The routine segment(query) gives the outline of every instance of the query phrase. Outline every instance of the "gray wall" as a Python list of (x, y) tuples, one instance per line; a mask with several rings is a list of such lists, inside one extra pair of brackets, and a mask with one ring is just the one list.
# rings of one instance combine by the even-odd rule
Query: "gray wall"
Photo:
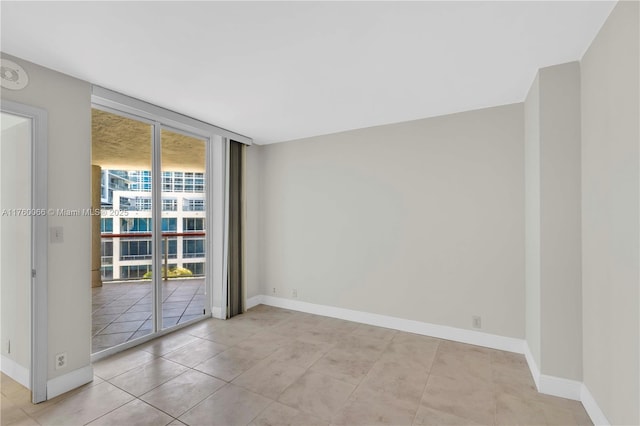
[(246, 195), (245, 251), (245, 295), (248, 298), (263, 294), (260, 284), (259, 243), (260, 200), (259, 195), (260, 169), (260, 153), (261, 147), (256, 145), (246, 147), (245, 189)]
[(580, 70), (577, 61), (566, 64), (544, 68), (539, 71), (541, 104), (540, 114), (541, 218), (541, 353), (542, 358), (541, 373), (554, 376), (580, 380), (582, 376), (581, 240), (580, 103)]
[(582, 63), (582, 208), (584, 381), (610, 422), (617, 424), (640, 424), (640, 352), (639, 233), (640, 202), (639, 143), (640, 138), (639, 55), (639, 2), (619, 2), (583, 58)]
[(484, 331), (511, 337), (524, 337), (524, 179), (523, 104), (517, 104), (391, 125), (376, 127), (261, 147), (259, 244), (262, 292), (290, 298), (296, 288), (299, 300), (462, 328), (471, 328), (472, 315), (482, 316)]
[[(90, 145), (91, 130), (90, 87), (88, 83), (16, 58), (3, 54), (7, 58), (23, 66), (29, 76), (29, 86), (17, 92), (2, 88), (1, 97), (5, 99), (45, 109), (48, 113), (48, 204), (50, 208), (79, 209), (90, 207)], [(62, 226), (64, 230), (64, 243), (49, 244), (48, 259), (48, 337), (49, 341), (48, 360), (49, 364), (48, 379), (54, 378), (90, 364), (91, 315), (90, 266), (91, 238), (90, 217), (76, 217), (48, 216), (48, 226)], [(54, 369), (54, 355), (63, 352), (67, 352), (67, 367), (59, 370)]]
[(580, 74), (579, 63), (573, 62), (540, 69), (525, 103), (526, 201), (526, 236), (527, 338), (534, 357), (542, 374), (578, 380), (582, 379), (581, 225), (580, 152)]

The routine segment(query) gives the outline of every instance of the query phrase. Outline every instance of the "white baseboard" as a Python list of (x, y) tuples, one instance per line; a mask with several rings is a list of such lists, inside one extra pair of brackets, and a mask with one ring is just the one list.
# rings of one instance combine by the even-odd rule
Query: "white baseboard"
[(66, 374), (47, 381), (47, 400), (51, 399), (76, 388), (92, 381), (93, 379), (93, 370), (92, 366), (85, 366), (85, 367), (75, 370)]
[(595, 399), (585, 384), (582, 384), (581, 393), (581, 401), (584, 407), (595, 426), (609, 426), (610, 423), (603, 412), (600, 408)]
[(263, 296), (262, 295), (253, 296), (253, 297), (245, 299), (245, 307), (246, 309), (250, 309), (258, 305), (263, 303), (262, 300)]
[(524, 346), (526, 359), (537, 388), (540, 393), (551, 395), (578, 401), (582, 403), (592, 421), (596, 426), (601, 425), (605, 426), (610, 424), (594, 398), (584, 383), (578, 381), (552, 376), (541, 374), (538, 366), (532, 354), (528, 345), (525, 340)]
[(524, 354), (529, 368), (535, 383), (537, 389), (540, 390), (540, 373), (539, 369), (527, 342), (525, 340), (524, 345)]
[(28, 389), (32, 388), (31, 387), (30, 380), (30, 373), (29, 369), (19, 364), (15, 361), (4, 355), (0, 355), (0, 370), (5, 374)]
[(247, 309), (260, 304), (341, 319), (449, 340), (512, 352), (524, 354), (537, 388), (540, 393), (581, 401), (594, 424), (599, 425), (609, 425), (606, 417), (585, 385), (581, 382), (558, 377), (541, 374), (538, 366), (531, 352), (526, 340), (433, 324), (383, 315), (335, 307), (264, 295), (259, 295), (246, 299), (246, 305)]
[(260, 295), (247, 300), (247, 307), (250, 303), (254, 306), (261, 303), (272, 306), (341, 319), (433, 337), (517, 353), (523, 353), (524, 347), (524, 340), (475, 331), (462, 329), (395, 317), (335, 307), (270, 296)]
[(212, 315), (212, 317), (219, 319), (226, 319), (226, 317), (227, 316), (223, 315), (222, 309), (219, 307), (213, 307), (211, 311)]
[(537, 388), (540, 393), (578, 401), (581, 401), (582, 387), (582, 382), (559, 377), (541, 374), (540, 370), (526, 341), (524, 343), (524, 352), (527, 363)]
[(538, 388), (539, 392), (549, 395), (555, 396), (578, 401), (581, 401), (582, 388), (583, 384), (579, 381), (541, 374), (538, 383), (539, 383)]

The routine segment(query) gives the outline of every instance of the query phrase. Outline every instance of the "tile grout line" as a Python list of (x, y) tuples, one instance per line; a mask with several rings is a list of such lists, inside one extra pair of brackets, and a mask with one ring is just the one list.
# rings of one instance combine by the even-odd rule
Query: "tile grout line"
[[(293, 384), (290, 384), (273, 399), (231, 382), (252, 368), (244, 370), (229, 381), (208, 373), (196, 369), (197, 366), (229, 350), (236, 348), (242, 342), (249, 338), (271, 332), (278, 327), (290, 323), (296, 324), (296, 318), (289, 317), (267, 326), (248, 329), (252, 331), (247, 333), (247, 337), (235, 342), (233, 345), (223, 345), (227, 348), (221, 352), (214, 354), (193, 366), (186, 365), (181, 362), (188, 362), (186, 359), (180, 362), (166, 358), (176, 352), (182, 350), (187, 346), (193, 343), (197, 344), (210, 339), (205, 339), (192, 334), (186, 329), (174, 336), (184, 335), (172, 342), (169, 334), (164, 336), (160, 336), (156, 342), (160, 342), (164, 339), (168, 340), (159, 346), (151, 345), (145, 349), (135, 349), (135, 352), (144, 352), (151, 355), (154, 358), (142, 364), (145, 364), (156, 361), (160, 358), (165, 361), (169, 361), (184, 367), (184, 371), (168, 379), (146, 391), (138, 397), (110, 382), (140, 366), (138, 365), (131, 369), (118, 374), (103, 381), (132, 397), (132, 399), (91, 420), (92, 422), (109, 414), (136, 400), (136, 399), (145, 404), (165, 414), (174, 421), (180, 421), (179, 417), (184, 415), (199, 406), (213, 395), (232, 384), (244, 389), (248, 392), (254, 393), (272, 401), (261, 409), (251, 420), (252, 422), (263, 413), (268, 407), (272, 406), (274, 402), (278, 402), (280, 395), (290, 389)], [(143, 396), (155, 390), (173, 380), (183, 375), (192, 372), (197, 372), (221, 381), (223, 384), (217, 389), (199, 401), (179, 416), (175, 417), (158, 407), (142, 399)], [(493, 423), (496, 424), (497, 420), (497, 395), (494, 391), (494, 382), (497, 378), (494, 374), (494, 363), (496, 368), (505, 366), (508, 367), (516, 367), (516, 364), (510, 364), (510, 359), (504, 358), (497, 353), (489, 352), (489, 363), (492, 373), (489, 379), (493, 408)], [(426, 371), (427, 375), (417, 406), (416, 411), (413, 416), (413, 424), (418, 420), (417, 414), (428, 387), (437, 374), (432, 374), (434, 365), (439, 356), (448, 353), (449, 346), (445, 347), (442, 339), (436, 339), (437, 343), (431, 363)], [(371, 366), (367, 373), (361, 378), (357, 384), (352, 383), (322, 372), (316, 372), (337, 381), (352, 385), (353, 389), (349, 393), (344, 402), (340, 406), (339, 410), (343, 410), (352, 398), (355, 392), (359, 389), (366, 377), (371, 376)], [(327, 345), (326, 349), (320, 350), (321, 354), (320, 358), (314, 360), (311, 364), (304, 368), (301, 375), (296, 378), (293, 383), (297, 382), (303, 375), (308, 374), (317, 363), (330, 352), (337, 348), (339, 341)], [(401, 343), (402, 333), (395, 333), (391, 339), (382, 339), (385, 342), (384, 346), (378, 351), (373, 364), (379, 362), (394, 342)], [(247, 327), (252, 327), (259, 323), (241, 321), (237, 322), (229, 321), (225, 322), (230, 328), (226, 330), (233, 332), (247, 331)], [(577, 421), (577, 415), (572, 411), (570, 406), (566, 406), (557, 405), (557, 408), (569, 412), (573, 421)], [(298, 412), (318, 417), (302, 408), (291, 407)], [(260, 360), (264, 360), (272, 356), (279, 349), (276, 349), (261, 357)], [(318, 334), (317, 332), (307, 337), (322, 339), (327, 337), (323, 334)], [(358, 328), (356, 328), (345, 334), (349, 342), (348, 336), (354, 335)], [(466, 416), (461, 416), (452, 411), (445, 410), (444, 413), (466, 418)], [(69, 395), (69, 397), (64, 398), (52, 405), (52, 407), (63, 402), (74, 395)], [(334, 328), (329, 328), (329, 333), (336, 333), (339, 325), (335, 325)], [(163, 347), (172, 349), (161, 355), (155, 355), (161, 352)], [(31, 415), (21, 408), (20, 411), (30, 418), (37, 422)], [(111, 367), (113, 372), (115, 368), (124, 368), (129, 364), (126, 362), (118, 367)], [(312, 329), (318, 330), (318, 324), (323, 324), (327, 325), (325, 320), (324, 324), (320, 322), (312, 326)], [(332, 419), (336, 418), (337, 411), (332, 414), (330, 412), (325, 414), (331, 414)], [(182, 343), (187, 339), (186, 335), (193, 339), (187, 343)], [(551, 404), (551, 400), (548, 407), (555, 408), (556, 404)], [(299, 341), (293, 335), (290, 341)], [(522, 400), (527, 401), (530, 399), (522, 397)], [(209, 330), (207, 325), (202, 330)], [(208, 353), (208, 349), (202, 354), (204, 355)], [(287, 407), (290, 405), (280, 403)], [(260, 343), (254, 341), (254, 345)], [(215, 320), (210, 322), (216, 324)], [(382, 338), (379, 337), (375, 338), (380, 340)], [(365, 335), (362, 337), (371, 337)], [(219, 343), (215, 340), (214, 343)], [(154, 354), (153, 350), (157, 351)], [(101, 377), (97, 374), (96, 377)], [(49, 409), (49, 406), (44, 409)], [(205, 324), (204, 322), (199, 324)]]
[[(128, 306), (126, 310), (117, 314), (113, 314), (117, 316), (108, 323), (103, 326), (94, 336), (92, 333), (92, 340), (98, 336), (105, 336), (111, 334), (119, 334), (115, 333), (102, 334), (103, 331), (112, 324), (116, 324), (118, 319), (123, 315), (129, 313), (131, 309), (147, 299), (151, 292), (147, 290), (145, 294), (138, 297), (134, 303)], [(134, 289), (137, 284), (126, 284), (130, 288), (122, 290), (122, 294), (109, 300), (109, 302), (101, 304), (100, 307), (92, 312), (92, 319), (95, 311), (107, 307), (121, 298), (130, 294), (132, 289)], [(203, 284), (199, 283), (195, 288), (193, 295), (191, 295), (186, 307), (175, 325), (179, 325), (181, 319), (189, 305), (198, 294)], [(132, 331), (128, 337), (121, 344), (130, 341), (137, 332), (141, 330), (147, 320), (143, 320), (141, 325), (136, 330)], [(163, 303), (175, 293), (180, 287), (178, 286), (172, 289), (168, 295), (164, 298)], [(117, 344), (100, 349), (106, 349), (117, 346)], [(130, 332), (121, 332), (125, 334)], [(147, 311), (139, 311), (143, 313)], [(147, 285), (146, 283), (142, 285)]]
[(418, 412), (420, 409), (429, 381), (431, 377), (431, 370), (440, 350), (441, 339), (437, 339), (437, 347), (427, 373), (427, 379), (423, 388), (418, 405), (414, 418), (412, 422), (412, 426), (416, 421)]

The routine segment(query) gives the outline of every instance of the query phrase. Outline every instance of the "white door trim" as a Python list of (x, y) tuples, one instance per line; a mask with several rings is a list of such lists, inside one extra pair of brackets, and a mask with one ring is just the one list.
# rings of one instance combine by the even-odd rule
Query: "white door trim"
[(208, 251), (213, 255), (209, 263), (210, 267), (209, 272), (212, 277), (212, 288), (210, 300), (212, 308), (211, 312), (213, 317), (220, 319), (226, 319), (227, 293), (226, 273), (227, 261), (227, 252), (226, 247), (227, 232), (226, 228), (227, 220), (226, 210), (227, 202), (226, 175), (228, 150), (226, 149), (227, 139), (215, 134), (212, 138), (212, 155), (209, 156), (211, 176), (208, 182), (212, 185), (207, 189), (211, 202), (207, 202), (208, 216), (212, 219), (207, 223), (212, 225), (208, 231), (213, 236), (209, 242)]

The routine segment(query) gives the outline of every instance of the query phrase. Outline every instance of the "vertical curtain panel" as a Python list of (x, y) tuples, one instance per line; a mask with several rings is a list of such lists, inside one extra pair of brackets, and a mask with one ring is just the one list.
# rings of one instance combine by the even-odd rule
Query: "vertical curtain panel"
[(228, 263), (228, 305), (227, 314), (229, 318), (244, 312), (245, 287), (244, 280), (244, 233), (245, 219), (244, 160), (245, 145), (231, 140), (230, 144), (229, 179), (229, 196)]

